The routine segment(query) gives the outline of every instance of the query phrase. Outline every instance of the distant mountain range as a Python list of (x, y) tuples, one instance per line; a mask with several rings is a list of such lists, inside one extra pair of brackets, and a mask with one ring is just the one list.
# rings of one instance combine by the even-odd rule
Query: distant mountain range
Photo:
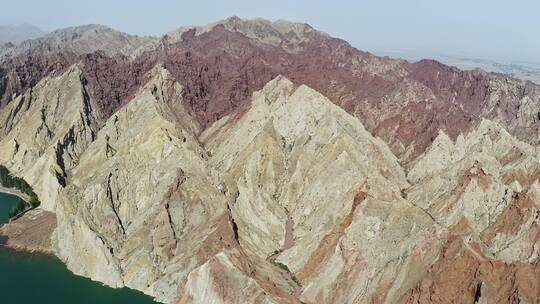
[[(507, 74), (513, 77), (534, 82), (540, 85), (540, 63), (522, 62), (505, 62), (493, 60), (448, 54), (443, 55), (420, 53), (412, 51), (398, 50), (390, 50), (388, 51), (376, 51), (375, 54), (395, 58), (401, 58), (412, 62), (416, 62), (428, 58), (436, 60), (448, 65), (454, 66), (464, 70), (481, 69), (488, 72)], [(19, 25), (0, 25), (0, 55), (4, 54), (8, 51), (13, 51), (13, 48), (25, 41), (42, 37), (47, 35), (48, 33), (31, 24), (23, 24)], [(50, 48), (52, 44), (59, 44), (63, 41), (71, 40), (66, 35), (78, 36), (78, 32), (88, 33), (87, 29), (90, 27), (96, 30), (90, 35), (118, 35), (118, 32), (100, 25), (85, 25), (87, 26), (74, 27), (55, 31), (43, 40), (39, 42), (29, 41), (19, 47), (19, 51), (29, 49), (34, 44), (39, 44), (48, 43)], [(121, 33), (129, 40), (139, 40), (124, 48), (124, 53), (130, 52), (134, 46), (142, 46), (151, 44), (151, 41), (157, 41), (157, 38), (145, 37), (138, 38), (137, 36)], [(174, 39), (182, 30), (167, 33), (169, 36)], [(112, 37), (104, 37), (100, 40), (107, 41), (120, 41), (123, 39), (111, 39)], [(92, 45), (87, 45), (86, 49), (92, 49)], [(118, 46), (109, 46), (112, 50)]]
[(463, 56), (447, 54), (434, 54), (420, 53), (412, 51), (400, 50), (384, 50), (382, 51), (375, 51), (376, 55), (386, 56), (394, 58), (401, 58), (412, 62), (416, 62), (426, 58), (430, 58), (441, 62), (445, 64), (457, 67), (463, 70), (481, 69), (488, 72), (507, 74), (513, 77), (534, 82), (540, 85), (540, 63), (526, 62), (507, 62)]
[(507, 74), (520, 79), (529, 80), (538, 84), (540, 84), (540, 64), (528, 63), (519, 64), (515, 63), (503, 63), (494, 61), (475, 58), (442, 57), (436, 59), (446, 64), (453, 65), (462, 69), (470, 69), (479, 68), (489, 72), (493, 72)]
[(10, 43), (16, 45), (26, 40), (40, 37), (46, 34), (46, 32), (35, 26), (30, 24), (23, 24), (21, 25), (0, 25), (0, 45), (5, 45), (3, 44)]

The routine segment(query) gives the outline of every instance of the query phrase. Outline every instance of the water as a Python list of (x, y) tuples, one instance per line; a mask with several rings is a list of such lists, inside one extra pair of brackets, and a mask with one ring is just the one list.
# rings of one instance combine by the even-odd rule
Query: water
[[(73, 274), (56, 257), (43, 255), (33, 255), (14, 252), (0, 247), (0, 304), (33, 304), (37, 303), (44, 304), (147, 304), (156, 303), (149, 297), (139, 292), (125, 288), (121, 289), (114, 289)], [(11, 195), (0, 193), (0, 224), (8, 221), (8, 211), (17, 201), (17, 197)]]

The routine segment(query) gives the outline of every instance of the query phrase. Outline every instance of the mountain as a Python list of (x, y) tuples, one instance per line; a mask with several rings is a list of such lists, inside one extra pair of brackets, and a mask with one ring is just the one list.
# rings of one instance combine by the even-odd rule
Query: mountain
[(540, 68), (538, 64), (530, 63), (507, 63), (490, 60), (486, 60), (473, 58), (449, 57), (439, 59), (444, 63), (455, 66), (461, 69), (470, 69), (479, 68), (486, 71), (510, 75), (513, 77), (525, 80), (528, 80), (537, 84), (540, 84)]
[(0, 25), (0, 45), (10, 44), (14, 46), (17, 45), (26, 40), (33, 39), (40, 37), (46, 34), (46, 33), (37, 27), (29, 24), (24, 24), (22, 25)]
[(140, 37), (117, 31), (102, 25), (85, 25), (57, 30), (35, 39), (28, 39), (16, 46), (0, 49), (0, 56), (4, 59), (23, 54), (27, 56), (28, 53), (43, 56), (52, 53), (72, 53), (76, 55), (86, 54), (101, 51), (108, 55), (122, 54), (128, 56), (135, 54), (138, 50), (144, 46), (151, 45), (155, 38), (149, 37)]
[(0, 65), (0, 162), (30, 183), (42, 202), (43, 214), (55, 213), (56, 223), (51, 249), (74, 272), (115, 287), (127, 286), (144, 292), (164, 303), (462, 303), (536, 302), (540, 297), (539, 279), (540, 183), (539, 133), (540, 89), (533, 83), (481, 71), (463, 71), (429, 60), (413, 63), (374, 56), (304, 24), (284, 21), (246, 20), (234, 17), (203, 27), (184, 27), (155, 39), (116, 40), (117, 34), (102, 36), (83, 35), (85, 43), (73, 38), (50, 48), (50, 38), (35, 41), (25, 52), (8, 54)]
[(431, 54), (427, 56), (425, 55), (420, 55), (414, 52), (406, 51), (393, 50), (391, 51), (378, 51), (377, 54), (386, 55), (395, 58), (402, 58), (414, 62), (421, 60), (426, 57), (435, 59), (445, 64), (457, 67), (457, 68), (465, 70), (481, 69), (485, 71), (509, 75), (516, 78), (533, 82), (540, 85), (540, 66), (538, 63), (530, 62), (508, 62), (466, 57), (464, 56)]
[(250, 20), (244, 20), (238, 17), (230, 17), (230, 18), (203, 26), (185, 26), (166, 34), (165, 37), (169, 42), (176, 42), (182, 40), (182, 35), (187, 32), (192, 32), (197, 36), (211, 31), (217, 27), (222, 27), (227, 30), (237, 32), (249, 38), (254, 42), (261, 45), (269, 45), (283, 48), (290, 52), (299, 52), (303, 49), (302, 45), (317, 37), (322, 36), (328, 37), (328, 35), (313, 28), (309, 24), (291, 22), (284, 20), (279, 20), (274, 22), (261, 18)]
[[(224, 23), (218, 23), (201, 30), (197, 28), (182, 29), (180, 38), (172, 39), (167, 35), (134, 58), (121, 54), (120, 49), (112, 56), (104, 52), (77, 54), (70, 52), (52, 52), (37, 56), (11, 56), (3, 63), (1, 72), (3, 76), (0, 104), (8, 103), (12, 96), (30, 88), (47, 75), (60, 72), (75, 63), (81, 62), (91, 95), (98, 100), (98, 105), (105, 116), (109, 116), (125, 103), (139, 86), (146, 82), (146, 75), (157, 64), (163, 64), (179, 82), (186, 86), (185, 95), (187, 107), (204, 128), (245, 104), (252, 92), (259, 89), (270, 80), (280, 74), (297, 83), (306, 84), (323, 93), (347, 111), (361, 119), (369, 130), (389, 143), (394, 153), (407, 162), (421, 154), (435, 137), (440, 129), (444, 129), (452, 138), (476, 124), (484, 117), (499, 122), (520, 139), (537, 144), (539, 139), (537, 114), (540, 110), (537, 102), (539, 94), (537, 85), (505, 76), (477, 71), (462, 71), (427, 59), (413, 64), (403, 61), (381, 58), (355, 49), (344, 41), (330, 37), (305, 25), (297, 24), (284, 36), (281, 22), (273, 23), (259, 20), (243, 21), (232, 17)], [(267, 31), (269, 24), (277, 28), (267, 35), (284, 39), (280, 46), (247, 36), (238, 30), (227, 30), (231, 22), (251, 24), (239, 28), (259, 33)]]

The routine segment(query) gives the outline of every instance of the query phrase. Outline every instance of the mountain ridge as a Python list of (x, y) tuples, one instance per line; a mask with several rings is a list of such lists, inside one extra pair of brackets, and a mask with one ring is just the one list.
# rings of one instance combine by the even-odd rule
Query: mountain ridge
[[(70, 52), (53, 55), (47, 59), (31, 59), (41, 61), (31, 65), (14, 58), (5, 64), (8, 71), (22, 64), (26, 67), (36, 66), (36, 73), (8, 77), (2, 98), (3, 103), (8, 102), (11, 96), (33, 84), (41, 77), (50, 73), (51, 68), (62, 69), (69, 65), (82, 60), (89, 69), (85, 73), (95, 98), (100, 99), (105, 116), (111, 115), (144, 81), (144, 75), (158, 62), (164, 63), (178, 80), (190, 83), (185, 92), (202, 125), (206, 126), (245, 102), (251, 93), (278, 74), (282, 74), (299, 83), (306, 83), (324, 93), (347, 110), (360, 116), (369, 128), (391, 143), (393, 151), (413, 158), (423, 151), (441, 127), (446, 128), (451, 136), (455, 136), (472, 121), (477, 121), (479, 116), (491, 114), (491, 119), (503, 120), (508, 128), (525, 140), (534, 135), (533, 130), (523, 131), (535, 126), (534, 110), (538, 108), (538, 86), (499, 75), (472, 71), (462, 71), (428, 60), (413, 64), (402, 61), (382, 58), (357, 50), (344, 41), (322, 35), (314, 35), (315, 39), (291, 44), (300, 47), (291, 52), (289, 43), (279, 47), (246, 37), (243, 33), (220, 26), (214, 26), (200, 35), (187, 35), (189, 31), (183, 33), (185, 40), (174, 42), (161, 41), (162, 45), (156, 48), (152, 47), (135, 58), (112, 56), (100, 52), (77, 56)], [(397, 112), (422, 112), (426, 103), (414, 105), (415, 100), (429, 100), (442, 112), (447, 111), (454, 123), (449, 122), (431, 111), (430, 116), (417, 115), (416, 130), (411, 133), (407, 131), (413, 122), (403, 121), (404, 115), (397, 124), (407, 126), (405, 130), (388, 130), (386, 124), (396, 124)], [(489, 101), (490, 95), (500, 95), (504, 101), (513, 103), (517, 107), (504, 109), (499, 113), (480, 113), (485, 108), (502, 107)], [(528, 126), (516, 125), (509, 120), (521, 115), (518, 103), (528, 103)], [(382, 112), (378, 104), (383, 99), (390, 100), (394, 114)], [(318, 77), (320, 68), (326, 70), (333, 80), (329, 83)], [(416, 139), (410, 136), (427, 128), (426, 136)], [(205, 66), (200, 76), (193, 68), (195, 63)], [(219, 50), (225, 55), (216, 63), (211, 63), (212, 56), (218, 56)], [(16, 78), (28, 78), (22, 84), (16, 84)], [(223, 79), (224, 74), (231, 74), (232, 81)], [(217, 94), (217, 84), (226, 91)], [(309, 65), (312, 60), (319, 61), (319, 66)], [(123, 74), (132, 74), (131, 78), (123, 80)], [(117, 83), (117, 88), (109, 87), (107, 83)], [(521, 100), (525, 95), (533, 101)], [(225, 48), (225, 40), (232, 42)], [(240, 72), (233, 67), (241, 67)]]
[(71, 52), (79, 55), (102, 51), (109, 55), (121, 54), (126, 56), (130, 56), (138, 51), (137, 49), (146, 45), (150, 45), (156, 39), (151, 37), (141, 37), (124, 33), (103, 25), (97, 24), (90, 24), (86, 25), (76, 26), (55, 30), (40, 37), (33, 39), (24, 40), (17, 45), (0, 49), (0, 57), (5, 60), (18, 55), (36, 52), (44, 55), (48, 53), (67, 52)]
[(183, 31), (179, 41), (161, 40), (160, 45), (133, 57), (100, 51), (79, 55), (69, 52), (28, 57), (20, 54), (1, 63), (0, 160), (13, 172), (29, 181), (44, 204), (42, 208), (56, 213), (57, 227), (52, 237), (54, 251), (72, 271), (115, 287), (126, 286), (142, 291), (165, 303), (345, 303), (349, 302), (402, 303), (500, 302), (510, 298), (532, 303), (540, 297), (540, 288), (527, 283), (540, 277), (539, 258), (540, 166), (536, 113), (540, 111), (539, 88), (531, 83), (477, 71), (465, 72), (429, 60), (415, 64), (377, 57), (357, 50), (344, 41), (308, 31), (306, 40), (295, 34), (278, 45), (251, 34), (260, 24), (241, 31), (217, 24), (198, 34), (196, 29)]
[[(540, 192), (539, 177), (524, 178), (521, 170), (540, 166), (536, 152), (496, 124), (483, 119), (470, 135), (460, 135), (449, 147), (462, 155), (442, 164), (441, 170), (452, 182), (431, 173), (413, 173), (433, 167), (424, 165), (441, 156), (433, 147), (427, 150), (409, 173), (401, 166), (385, 142), (372, 136), (357, 119), (314, 90), (304, 85), (299, 86), (279, 75), (254, 94), (247, 109), (215, 123), (207, 132), (201, 134), (180, 93), (185, 89), (163, 65), (156, 65), (134, 97), (102, 124), (97, 121), (91, 95), (86, 110), (79, 108), (70, 95), (59, 95), (59, 104), (79, 112), (84, 123), (71, 124), (70, 115), (62, 115), (54, 124), (44, 121), (52, 138), (38, 126), (26, 129), (43, 139), (41, 159), (50, 159), (56, 171), (63, 162), (66, 173), (39, 177), (44, 184), (58, 183), (55, 195), (45, 195), (50, 189), (34, 187), (40, 197), (58, 197), (44, 202), (44, 207), (56, 213), (58, 225), (53, 240), (55, 252), (75, 273), (93, 278), (112, 286), (126, 286), (143, 291), (166, 303), (242, 302), (297, 303), (335, 303), (358, 297), (366, 302), (404, 302), (445, 291), (444, 278), (435, 275), (453, 265), (446, 248), (461, 243), (465, 267), (487, 267), (475, 261), (476, 255), (485, 255), (494, 263), (509, 263), (529, 272), (538, 270), (529, 260), (535, 261), (534, 234), (540, 228), (534, 219)], [(43, 172), (51, 164), (24, 158), (15, 164), (16, 157), (36, 148), (37, 141), (24, 142), (16, 127), (6, 132), (16, 139), (0, 141), (0, 149), (11, 169), (36, 184), (30, 172)], [(59, 88), (68, 84), (76, 95), (84, 84), (81, 67), (73, 66), (64, 75), (43, 82), (33, 91), (32, 104), (16, 116), (42, 112), (41, 107), (53, 110), (44, 101)], [(470, 197), (486, 195), (494, 205), (500, 197), (524, 197), (508, 200), (502, 208), (460, 210), (461, 201), (441, 200), (440, 204), (454, 210), (451, 218), (428, 198), (440, 194), (441, 185), (449, 188), (444, 195)], [(502, 285), (485, 277), (482, 298), (501, 299), (494, 291)], [(519, 287), (521, 300), (532, 299), (540, 290)], [(453, 227), (465, 219), (469, 221), (470, 231), (464, 235)], [(525, 210), (521, 218), (511, 218), (513, 208)], [(59, 146), (66, 138), (63, 133), (81, 135)], [(475, 294), (455, 292), (451, 295), (468, 299)], [(442, 132), (435, 145), (450, 141)], [(505, 250), (508, 244), (520, 244), (520, 250)], [(477, 280), (466, 276), (462, 282), (453, 282), (458, 287), (467, 282)], [(424, 287), (424, 277), (435, 287), (429, 291)], [(524, 280), (521, 274), (516, 274), (516, 283)], [(475, 244), (485, 244), (490, 247), (477, 249)], [(501, 276), (513, 275), (510, 267)], [(24, 168), (37, 166), (43, 169), (37, 171)], [(227, 288), (231, 293), (221, 294), (222, 288)], [(473, 199), (474, 204), (481, 206), (481, 200)], [(65, 174), (65, 187), (60, 181)]]

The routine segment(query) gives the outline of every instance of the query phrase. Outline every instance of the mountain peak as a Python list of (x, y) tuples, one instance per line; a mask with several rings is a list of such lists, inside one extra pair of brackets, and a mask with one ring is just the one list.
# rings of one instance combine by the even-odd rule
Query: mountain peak
[(109, 55), (120, 54), (127, 56), (135, 54), (137, 49), (151, 44), (158, 39), (150, 37), (142, 37), (121, 32), (106, 26), (98, 24), (90, 24), (86, 25), (76, 26), (56, 30), (42, 37), (23, 41), (19, 46), (0, 51), (0, 55), (4, 55), (13, 56), (27, 52), (35, 51), (43, 54), (68, 51), (77, 54), (85, 54), (97, 51), (102, 51)]
[(264, 95), (268, 103), (272, 103), (278, 99), (283, 96), (289, 96), (292, 92), (294, 88), (294, 84), (288, 79), (281, 75), (279, 75), (266, 84), (260, 92), (256, 92), (255, 94), (259, 93)]
[[(177, 43), (170, 43), (170, 36), (158, 41), (126, 34), (98, 25), (89, 25), (61, 30), (19, 46), (20, 55), (0, 63), (0, 162), (31, 185), (42, 202), (41, 208), (56, 211), (57, 226), (51, 240), (55, 252), (74, 272), (116, 287), (125, 286), (145, 292), (163, 303), (251, 303), (264, 301), (278, 303), (416, 302), (441, 295), (450, 302), (496, 302), (510, 298), (533, 304), (540, 293), (540, 284), (528, 284), (539, 271), (540, 154), (538, 148), (539, 136), (540, 86), (497, 75), (461, 71), (430, 60), (412, 63), (377, 57), (357, 50), (341, 39), (328, 38), (306, 24), (233, 17), (202, 27), (187, 27), (176, 32)], [(145, 52), (130, 60), (137, 49)]]
[(284, 19), (280, 19), (273, 21), (263, 18), (259, 17), (250, 19), (243, 19), (237, 16), (233, 16), (218, 22), (216, 24), (221, 24), (229, 28), (236, 27), (237, 30), (248, 32), (248, 28), (255, 29), (259, 29), (274, 30), (279, 32), (283, 34), (287, 34), (288, 32), (293, 31), (299, 33), (303, 31), (316, 31), (313, 27), (306, 23), (294, 22), (289, 21)]
[(222, 26), (226, 29), (230, 31), (238, 32), (255, 41), (260, 44), (276, 46), (281, 46), (285, 45), (290, 52), (296, 49), (294, 46), (312, 39), (313, 35), (318, 36), (329, 37), (326, 33), (316, 30), (308, 24), (287, 21), (282, 19), (275, 21), (271, 21), (263, 18), (245, 19), (235, 16), (228, 18), (202, 26), (185, 26), (167, 34), (166, 37), (174, 41), (180, 41), (183, 33), (189, 30), (195, 30), (195, 35), (200, 35), (210, 31), (218, 26)]

